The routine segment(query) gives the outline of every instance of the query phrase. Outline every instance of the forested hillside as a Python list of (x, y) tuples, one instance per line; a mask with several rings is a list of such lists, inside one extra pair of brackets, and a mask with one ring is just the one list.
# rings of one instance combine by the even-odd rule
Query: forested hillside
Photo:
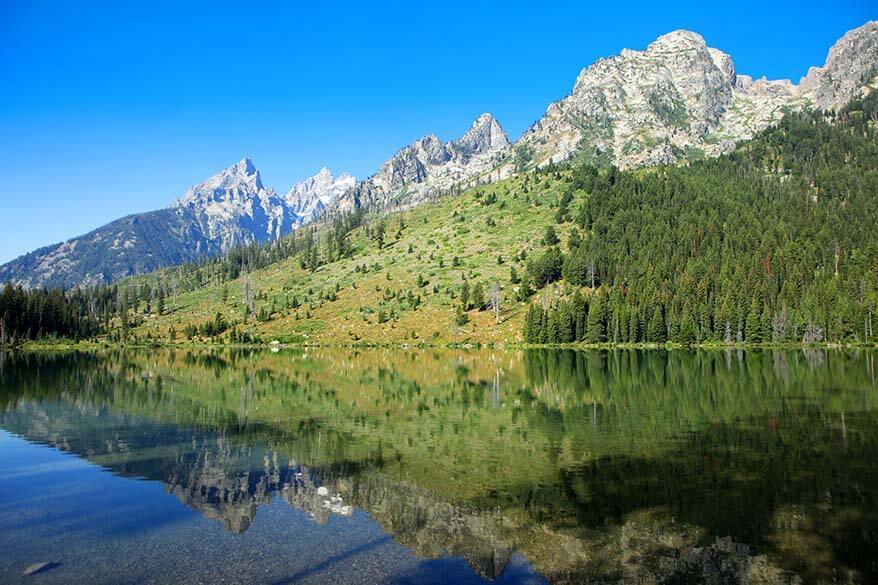
[(72, 338), (99, 335), (117, 342), (264, 341), (351, 343), (667, 343), (874, 342), (873, 315), (878, 305), (878, 156), (878, 100), (875, 93), (835, 114), (793, 113), (728, 156), (629, 172), (610, 167), (554, 165), (461, 193), (455, 189), (415, 209), (386, 214), (359, 212), (340, 215), (265, 246), (252, 245), (222, 256), (66, 296), (81, 324), (56, 330), (45, 327), (38, 311), (21, 316), (8, 300), (40, 307), (36, 294), (9, 288), (0, 301), (6, 333), (29, 338), (48, 331)]
[(578, 207), (572, 206), (574, 245), (562, 256), (558, 250), (548, 250), (540, 263), (554, 268), (535, 271), (541, 281), (550, 282), (562, 278), (567, 285), (595, 290), (529, 309), (524, 333), (528, 343), (605, 342), (770, 342), (874, 339), (873, 316), (878, 304), (878, 145), (875, 126), (877, 101), (874, 92), (867, 100), (853, 102), (837, 115), (790, 113), (779, 123), (730, 155), (681, 167), (662, 167), (649, 172), (629, 173), (583, 168), (574, 170), (574, 185), (589, 193)]

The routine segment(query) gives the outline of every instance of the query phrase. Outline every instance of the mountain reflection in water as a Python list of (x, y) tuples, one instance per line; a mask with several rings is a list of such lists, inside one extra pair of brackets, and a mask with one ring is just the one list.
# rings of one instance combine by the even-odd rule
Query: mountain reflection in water
[[(323, 526), (366, 512), (395, 543), (426, 559), (464, 558), (476, 577), (506, 580), (534, 580), (533, 569), (552, 581), (666, 582), (671, 581), (775, 582), (874, 581), (878, 576), (878, 459), (873, 352), (645, 352), (370, 350), (318, 350), (312, 352), (176, 351), (46, 355), (18, 354), (0, 356), (0, 427), (32, 443), (50, 446), (96, 465), (119, 477), (155, 481), (189, 508), (245, 539), (259, 523), (259, 510), (281, 499)], [(388, 570), (380, 580), (433, 580), (450, 575), (448, 565), (425, 564), (406, 577)]]

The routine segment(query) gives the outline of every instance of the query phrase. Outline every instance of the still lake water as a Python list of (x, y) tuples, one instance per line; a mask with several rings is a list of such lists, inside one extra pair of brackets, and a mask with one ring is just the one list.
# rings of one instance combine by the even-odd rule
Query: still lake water
[[(728, 352), (359, 350), (173, 352), (0, 354), (0, 583), (393, 583), (450, 582), (810, 583), (878, 581), (878, 388), (875, 352), (819, 351)], [(22, 575), (28, 565), (54, 563), (36, 576)]]

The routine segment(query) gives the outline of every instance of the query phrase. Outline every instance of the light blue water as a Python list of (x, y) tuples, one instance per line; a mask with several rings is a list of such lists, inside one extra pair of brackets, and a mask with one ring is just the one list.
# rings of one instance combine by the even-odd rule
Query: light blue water
[[(325, 525), (278, 497), (258, 507), (252, 524), (241, 535), (227, 531), (223, 524), (185, 506), (165, 489), (161, 482), (122, 477), (78, 457), (44, 445), (34, 444), (0, 429), (0, 581), (7, 583), (369, 583), (381, 582), (416, 583), (475, 583), (484, 582), (463, 559), (448, 556), (432, 560), (420, 558), (396, 542), (368, 514), (356, 509), (350, 517), (330, 515)], [(495, 583), (539, 583), (544, 581), (516, 554)], [(24, 576), (23, 570), (38, 561), (58, 564), (36, 576)]]

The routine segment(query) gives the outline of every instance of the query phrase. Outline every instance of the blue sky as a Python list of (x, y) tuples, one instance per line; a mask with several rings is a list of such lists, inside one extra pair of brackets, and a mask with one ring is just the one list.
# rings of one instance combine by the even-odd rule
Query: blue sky
[(514, 139), (542, 114), (549, 102), (568, 94), (581, 67), (626, 48), (642, 49), (659, 34), (683, 27), (701, 33), (709, 44), (732, 54), (739, 73), (797, 80), (813, 65), (823, 64), (829, 46), (846, 31), (878, 16), (878, 8), (869, 1), (837, 2), (644, 3), (404, 2), (67, 2), (31, 0), (0, 0), (0, 263), (37, 247), (73, 237), (125, 214), (163, 207), (190, 186), (247, 155), (253, 159), (267, 184), (281, 191), (324, 166), (366, 177), (399, 148), (428, 132), (447, 140), (463, 133), (478, 114), (490, 110)]

